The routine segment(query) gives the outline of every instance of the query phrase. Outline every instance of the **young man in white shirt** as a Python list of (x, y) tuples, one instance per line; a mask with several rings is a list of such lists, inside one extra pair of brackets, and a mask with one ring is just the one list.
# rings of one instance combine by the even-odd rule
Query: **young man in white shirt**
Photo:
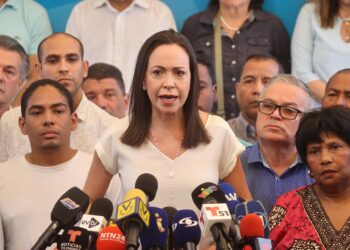
[(32, 150), (24, 155), (12, 159), (0, 165), (0, 215), (2, 227), (0, 227), (0, 239), (4, 238), (0, 243), (0, 249), (30, 249), (51, 222), (50, 215), (56, 201), (65, 191), (74, 186), (82, 188), (86, 179), (93, 156), (70, 147), (70, 134), (77, 126), (78, 118), (73, 108), (73, 103), (70, 93), (58, 82), (47, 79), (35, 81), (24, 93), (21, 102), (21, 116), (18, 122), (21, 132), (28, 136)]

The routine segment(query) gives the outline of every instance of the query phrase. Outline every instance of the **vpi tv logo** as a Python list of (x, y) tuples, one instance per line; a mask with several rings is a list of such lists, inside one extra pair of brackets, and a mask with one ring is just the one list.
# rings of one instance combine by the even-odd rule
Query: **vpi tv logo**
[(96, 219), (92, 217), (91, 219), (86, 221), (87, 220), (84, 220), (81, 222), (82, 226), (86, 226), (90, 229), (99, 225), (100, 223), (100, 222), (96, 220)]

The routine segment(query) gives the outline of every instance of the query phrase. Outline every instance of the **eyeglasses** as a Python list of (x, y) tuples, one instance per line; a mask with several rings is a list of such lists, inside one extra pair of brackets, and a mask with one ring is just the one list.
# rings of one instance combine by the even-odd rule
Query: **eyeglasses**
[(262, 114), (271, 115), (278, 107), (279, 111), (279, 115), (283, 118), (288, 120), (292, 120), (296, 119), (297, 115), (303, 113), (303, 112), (295, 108), (288, 106), (278, 105), (268, 101), (258, 101), (258, 108), (259, 112), (264, 113)]

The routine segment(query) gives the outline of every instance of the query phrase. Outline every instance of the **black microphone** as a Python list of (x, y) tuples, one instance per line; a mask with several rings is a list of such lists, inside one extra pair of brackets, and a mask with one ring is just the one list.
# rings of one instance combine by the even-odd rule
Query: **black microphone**
[(230, 249), (232, 247), (228, 244), (229, 240), (228, 232), (231, 222), (231, 216), (228, 208), (226, 203), (226, 199), (224, 194), (216, 184), (207, 182), (200, 185), (192, 191), (192, 198), (194, 202), (198, 209), (201, 209), (199, 222), (204, 237), (211, 235), (216, 243), (217, 249), (222, 250)]
[(169, 230), (168, 231), (168, 242), (167, 246), (169, 250), (175, 249), (179, 249), (178, 248), (174, 246), (174, 242), (173, 235), (172, 225), (174, 217), (177, 212), (177, 209), (173, 207), (164, 207), (163, 210), (167, 213)]
[(63, 234), (58, 238), (57, 243), (57, 249), (60, 250), (78, 250), (87, 249), (88, 245), (89, 238), (89, 234), (87, 230), (79, 227), (74, 226), (69, 229), (65, 230)]
[(137, 179), (135, 183), (135, 188), (138, 189), (142, 190), (147, 196), (148, 198), (148, 202), (153, 201), (157, 192), (158, 186), (158, 182), (154, 175), (147, 173), (143, 173), (145, 174), (141, 174)]
[(51, 220), (52, 222), (40, 237), (31, 249), (32, 250), (45, 250), (49, 246), (55, 241), (60, 230), (66, 228), (71, 227), (75, 224), (81, 219), (82, 215), (86, 210), (89, 204), (89, 198), (87, 194), (86, 194), (77, 187), (72, 187), (74, 188), (69, 189), (66, 193), (62, 195), (56, 203), (51, 213)]
[(88, 249), (95, 249), (95, 246), (98, 235), (101, 231), (107, 224), (112, 214), (113, 210), (113, 205), (111, 201), (109, 199), (105, 198), (100, 198), (95, 200), (91, 207), (89, 214), (84, 214), (79, 225), (79, 227), (86, 229), (89, 233), (90, 234), (88, 246), (87, 250)]
[(143, 231), (145, 227), (148, 228), (150, 221), (150, 213), (147, 206), (148, 201), (153, 200), (157, 191), (158, 183), (156, 179), (153, 175), (149, 174), (143, 174), (138, 177), (135, 184), (136, 188), (131, 190), (126, 194), (124, 198), (124, 202), (117, 206), (117, 211), (116, 220), (118, 225), (125, 235), (126, 237), (126, 249), (137, 249), (139, 245), (138, 241), (139, 233)]

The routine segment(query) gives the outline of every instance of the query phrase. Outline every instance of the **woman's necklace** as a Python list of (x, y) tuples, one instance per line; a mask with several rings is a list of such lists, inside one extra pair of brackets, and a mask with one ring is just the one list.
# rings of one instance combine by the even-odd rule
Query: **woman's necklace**
[[(155, 136), (151, 133), (150, 134), (154, 144), (159, 151), (163, 152), (160, 147), (158, 141)], [(177, 159), (179, 157), (181, 150), (183, 142), (183, 138), (180, 143), (174, 159), (173, 160)]]
[(345, 35), (344, 39), (346, 43), (349, 43), (350, 41), (350, 18), (347, 18), (342, 20), (343, 21), (344, 29), (343, 27)]
[(222, 23), (228, 30), (237, 32), (239, 29), (240, 28), (231, 27), (225, 20), (222, 15), (220, 15), (220, 19)]

